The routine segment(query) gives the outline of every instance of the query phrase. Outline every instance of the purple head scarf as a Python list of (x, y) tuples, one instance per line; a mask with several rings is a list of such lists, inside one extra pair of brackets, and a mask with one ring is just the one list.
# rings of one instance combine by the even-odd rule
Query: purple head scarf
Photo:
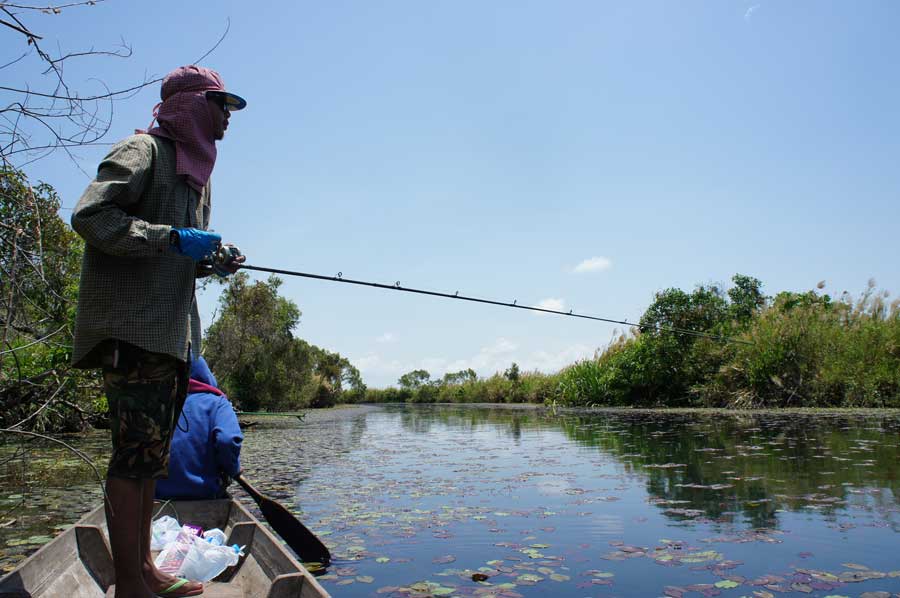
[(207, 183), (214, 167), (217, 154), (212, 121), (205, 91), (225, 91), (224, 83), (216, 71), (195, 64), (176, 68), (163, 79), (161, 90), (161, 103), (154, 108), (154, 118), (159, 125), (142, 132), (173, 140), (176, 148), (176, 173), (185, 176), (188, 184), (199, 192)]

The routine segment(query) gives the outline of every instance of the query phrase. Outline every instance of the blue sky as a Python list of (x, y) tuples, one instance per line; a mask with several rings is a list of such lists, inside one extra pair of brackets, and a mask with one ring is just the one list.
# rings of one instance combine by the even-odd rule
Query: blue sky
[[(66, 73), (86, 91), (96, 89), (90, 76), (120, 88), (194, 60), (214, 44), (231, 18), (230, 34), (204, 64), (220, 71), (228, 87), (248, 98), (249, 108), (233, 115), (213, 176), (213, 228), (240, 246), (252, 264), (351, 277), (532, 304), (557, 305), (583, 313), (636, 320), (659, 289), (728, 281), (735, 272), (759, 277), (768, 292), (811, 289), (822, 279), (831, 293), (862, 291), (870, 277), (890, 291), (900, 292), (900, 273), (894, 239), (900, 217), (900, 107), (898, 72), (900, 3), (884, 2), (422, 2), (154, 2), (112, 1), (28, 18), (33, 29), (66, 51), (114, 46), (123, 37), (135, 50), (129, 60), (81, 60)], [(434, 375), (471, 366), (485, 376), (516, 362), (525, 370), (553, 371), (606, 345), (615, 331), (612, 325), (301, 279), (286, 279), (282, 291), (303, 310), (298, 336), (349, 357), (372, 387), (392, 384), (402, 373), (422, 366)], [(67, 208), (74, 205), (88, 180), (62, 153), (29, 165), (28, 174), (56, 185)], [(116, 105), (110, 143), (148, 124), (158, 86)], [(25, 61), (5, 71), (6, 83), (42, 83)], [(79, 151), (81, 167), (92, 173), (106, 147)], [(215, 308), (216, 293), (200, 298), (206, 325)], [(7, 34), (3, 56), (16, 57), (20, 49)]]

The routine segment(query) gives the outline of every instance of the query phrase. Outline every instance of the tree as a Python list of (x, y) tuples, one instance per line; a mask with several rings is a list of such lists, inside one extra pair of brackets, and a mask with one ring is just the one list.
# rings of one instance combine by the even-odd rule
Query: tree
[(504, 372), (504, 377), (512, 382), (518, 382), (521, 376), (519, 367), (514, 361), (509, 368)]
[(640, 333), (658, 337), (672, 338), (683, 344), (690, 344), (693, 337), (683, 331), (705, 332), (710, 331), (727, 319), (727, 303), (718, 287), (714, 286), (698, 286), (690, 295), (680, 289), (673, 288), (657, 293), (652, 304), (648, 308), (640, 319)]
[(756, 278), (739, 274), (735, 274), (732, 278), (734, 285), (727, 293), (731, 301), (729, 308), (732, 317), (741, 324), (747, 324), (766, 304), (766, 298), (762, 291), (762, 282)]
[(246, 411), (260, 410), (283, 411), (311, 407), (327, 407), (343, 400), (359, 400), (366, 392), (358, 370), (343, 356), (308, 343), (293, 334), (300, 322), (301, 312), (295, 303), (279, 294), (281, 280), (273, 275), (266, 281), (251, 282), (246, 273), (240, 272), (229, 279), (220, 297), (220, 315), (208, 328), (205, 343), (206, 358), (230, 398)]
[(398, 383), (401, 387), (401, 388), (414, 391), (429, 383), (431, 377), (429, 372), (421, 369), (417, 369), (403, 375), (399, 378)]
[(346, 360), (343, 368), (342, 379), (348, 389), (343, 392), (342, 401), (349, 403), (354, 403), (362, 401), (365, 398), (367, 387), (363, 382), (362, 377), (358, 369)]
[[(364, 396), (366, 388), (359, 372), (347, 359), (338, 353), (334, 353), (317, 347), (313, 347), (313, 352), (315, 363), (314, 369), (319, 386), (316, 391), (311, 407), (323, 407), (332, 406), (340, 400), (351, 402), (357, 401)], [(345, 382), (349, 388), (349, 392), (344, 390)]]
[(441, 382), (445, 385), (454, 385), (463, 384), (469, 382), (473, 382), (477, 380), (477, 374), (473, 369), (470, 368), (456, 372), (449, 372), (444, 375)]
[(284, 408), (301, 404), (302, 388), (309, 381), (314, 360), (308, 345), (294, 342), (293, 329), (299, 324), (301, 313), (295, 303), (277, 294), (282, 281), (273, 275), (266, 281), (251, 283), (246, 273), (240, 272), (231, 277), (220, 298), (220, 316), (207, 330), (205, 354), (210, 366), (221, 379), (230, 397), (241, 405), (244, 410), (252, 411), (264, 407), (272, 409)]
[(91, 393), (99, 387), (96, 375), (70, 370), (69, 363), (83, 242), (58, 216), (60, 201), (54, 189), (45, 183), (32, 187), (23, 172), (0, 168), (0, 327), (0, 420), (7, 427), (19, 424), (33, 430), (72, 430), (86, 426), (94, 416)]
[(691, 294), (674, 287), (658, 293), (640, 320), (640, 334), (634, 344), (629, 346), (620, 358), (627, 366), (622, 369), (621, 381), (616, 384), (630, 390), (627, 400), (633, 404), (677, 404), (685, 401), (690, 388), (699, 381), (707, 370), (716, 365), (703, 358), (704, 352), (696, 353), (694, 347), (700, 337), (694, 333), (718, 333), (729, 320), (728, 303), (719, 287), (700, 285)]
[[(132, 84), (111, 88), (102, 80), (92, 76), (86, 83), (75, 83), (66, 74), (68, 64), (86, 59), (130, 58), (133, 50), (124, 41), (117, 47), (103, 50), (89, 49), (69, 51), (58, 49), (58, 55), (46, 49), (51, 43), (36, 32), (32, 22), (39, 18), (66, 18), (61, 15), (95, 6), (106, 0), (80, 0), (52, 5), (34, 6), (0, 0), (0, 29), (9, 39), (19, 41), (21, 55), (0, 67), (6, 76), (4, 81), (11, 81), (13, 76), (21, 73), (23, 78), (28, 79), (33, 75), (40, 75), (41, 85), (35, 86), (27, 82), (0, 86), (0, 165), (21, 167), (61, 149), (74, 159), (72, 148), (98, 144), (109, 132), (116, 102), (129, 99), (145, 87), (159, 83), (163, 77), (145, 78)], [(212, 52), (227, 35), (230, 23), (216, 44), (192, 63), (198, 64)], [(97, 67), (94, 72), (102, 72), (102, 67)]]
[(131, 48), (124, 44), (111, 50), (91, 49), (54, 54), (45, 48), (45, 39), (30, 24), (38, 18), (60, 18), (61, 13), (93, 6), (102, 0), (87, 0), (52, 6), (30, 6), (0, 1), (0, 30), (4, 31), (8, 40), (18, 38), (21, 55), (0, 68), (7, 71), (7, 82), (13, 68), (49, 76), (46, 87), (34, 87), (27, 83), (0, 86), (4, 106), (0, 103), (0, 162), (8, 166), (15, 164), (20, 166), (60, 149), (69, 152), (75, 147), (95, 144), (102, 140), (110, 129), (115, 102), (130, 97), (144, 87), (159, 82), (162, 78), (146, 79), (124, 88), (112, 89), (94, 78), (89, 89), (66, 78), (66, 65), (71, 61), (89, 58), (115, 58), (126, 59), (132, 55)]

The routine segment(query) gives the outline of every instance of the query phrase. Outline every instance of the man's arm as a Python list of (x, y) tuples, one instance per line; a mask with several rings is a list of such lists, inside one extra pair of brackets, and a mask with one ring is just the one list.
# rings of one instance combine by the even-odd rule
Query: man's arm
[(128, 138), (116, 145), (99, 165), (96, 179), (90, 183), (73, 211), (71, 222), (73, 228), (91, 245), (108, 254), (120, 256), (147, 257), (166, 253), (170, 244), (171, 225), (152, 224), (129, 215), (125, 209), (140, 202), (142, 194), (152, 175), (152, 141), (145, 134)]

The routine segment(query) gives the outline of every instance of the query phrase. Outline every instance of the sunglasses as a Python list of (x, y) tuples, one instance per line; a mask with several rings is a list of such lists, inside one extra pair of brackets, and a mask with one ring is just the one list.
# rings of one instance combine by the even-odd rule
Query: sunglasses
[(214, 91), (210, 91), (205, 94), (207, 99), (213, 101), (218, 107), (224, 111), (230, 111), (230, 106), (226, 102), (225, 96), (221, 94)]

